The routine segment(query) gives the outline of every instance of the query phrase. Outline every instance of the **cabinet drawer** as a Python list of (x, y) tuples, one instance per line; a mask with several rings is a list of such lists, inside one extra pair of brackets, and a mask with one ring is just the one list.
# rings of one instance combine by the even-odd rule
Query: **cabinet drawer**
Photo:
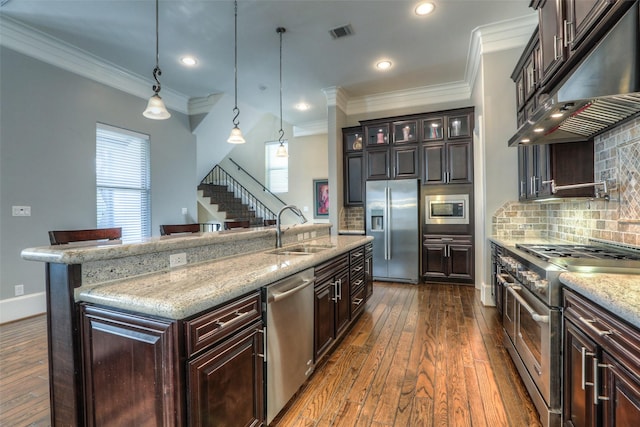
[(598, 344), (618, 358), (636, 366), (640, 366), (640, 331), (586, 298), (569, 290), (564, 289), (564, 316), (573, 322)]
[(261, 297), (259, 291), (232, 302), (224, 305), (210, 312), (191, 320), (185, 321), (185, 330), (188, 358), (194, 354), (243, 328), (247, 325), (257, 320), (261, 320)]
[(325, 280), (326, 278), (334, 276), (335, 272), (349, 267), (349, 253), (344, 253), (320, 265), (315, 268), (316, 283), (319, 284)]
[(373, 251), (373, 245), (370, 241), (370, 243), (368, 243), (364, 246), (365, 248), (365, 254), (367, 255), (371, 255)]
[(351, 295), (351, 318), (354, 319), (357, 314), (361, 313), (364, 309), (366, 301), (365, 287), (361, 286), (356, 292)]
[(354, 263), (362, 262), (363, 258), (364, 260), (365, 251), (364, 247), (361, 247), (350, 251), (350, 261), (351, 265), (354, 265)]
[(350, 281), (351, 289), (351, 293), (352, 295), (360, 291), (360, 288), (364, 287), (365, 283), (364, 272), (361, 272), (361, 273), (351, 277)]
[(425, 234), (423, 237), (423, 244), (471, 244), (471, 236), (467, 235), (440, 235)]

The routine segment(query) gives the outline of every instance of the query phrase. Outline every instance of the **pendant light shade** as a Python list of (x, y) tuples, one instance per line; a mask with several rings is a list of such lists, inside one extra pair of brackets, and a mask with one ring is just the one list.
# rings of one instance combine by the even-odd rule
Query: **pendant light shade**
[(284, 139), (283, 141), (284, 134), (282, 122), (283, 122), (282, 115), (283, 117), (282, 108), (282, 37), (286, 30), (284, 27), (278, 27), (275, 31), (279, 34), (280, 40), (280, 97), (279, 96), (280, 104), (279, 102), (280, 110), (280, 119), (279, 142), (280, 144), (276, 152), (276, 157), (288, 157), (287, 149), (284, 145)]
[(158, 9), (159, 0), (156, 0), (156, 7), (155, 11), (156, 17), (156, 64), (153, 72), (153, 76), (156, 82), (153, 86), (153, 90), (155, 93), (149, 100), (147, 107), (143, 113), (144, 117), (155, 120), (162, 120), (170, 118), (171, 116), (159, 94), (161, 87), (158, 77), (162, 74), (159, 65), (159, 16)]
[(237, 56), (238, 58), (237, 50), (238, 52), (237, 43), (237, 21), (238, 9), (237, 0), (235, 0), (234, 4), (234, 71), (235, 85), (234, 83), (235, 93), (235, 105), (233, 110), (234, 114), (233, 123), (234, 126), (228, 139), (227, 142), (233, 144), (243, 144), (246, 142), (239, 127), (239, 122), (238, 118), (240, 112), (237, 103), (237, 93), (238, 89), (237, 76)]

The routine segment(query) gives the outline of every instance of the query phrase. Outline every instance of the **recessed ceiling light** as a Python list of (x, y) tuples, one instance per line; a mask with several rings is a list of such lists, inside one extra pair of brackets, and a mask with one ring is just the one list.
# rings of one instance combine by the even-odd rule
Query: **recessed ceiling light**
[(420, 16), (428, 15), (429, 14), (433, 12), (435, 8), (435, 4), (431, 2), (422, 2), (417, 5), (415, 9), (415, 13)]
[(391, 68), (392, 64), (391, 61), (387, 60), (382, 60), (377, 63), (376, 66), (379, 70), (386, 70), (390, 68)]
[(188, 66), (194, 66), (197, 64), (197, 60), (195, 57), (191, 56), (185, 56), (181, 58), (180, 57), (180, 61), (183, 65)]
[(310, 109), (311, 108), (309, 104), (302, 102), (299, 103), (295, 105), (295, 107), (297, 110), (302, 111), (306, 111)]

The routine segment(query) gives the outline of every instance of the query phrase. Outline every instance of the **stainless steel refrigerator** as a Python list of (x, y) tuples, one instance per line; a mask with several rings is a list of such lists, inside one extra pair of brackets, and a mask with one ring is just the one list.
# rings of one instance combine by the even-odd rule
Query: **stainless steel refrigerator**
[(366, 181), (366, 234), (374, 237), (373, 246), (373, 275), (375, 280), (382, 280), (417, 283), (419, 279), (419, 247), (420, 241), (418, 215), (418, 197), (419, 193), (418, 180)]

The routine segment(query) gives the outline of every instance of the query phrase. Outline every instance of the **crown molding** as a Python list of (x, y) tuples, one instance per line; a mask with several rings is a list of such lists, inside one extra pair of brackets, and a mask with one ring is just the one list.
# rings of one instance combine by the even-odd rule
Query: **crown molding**
[(331, 87), (322, 89), (327, 99), (327, 106), (336, 106), (346, 113), (347, 107), (349, 97), (347, 92), (343, 88), (339, 86), (335, 86)]
[(308, 136), (317, 135), (328, 134), (328, 124), (327, 120), (320, 120), (318, 121), (308, 122), (293, 126), (293, 136), (296, 137)]
[[(5, 16), (0, 15), (0, 45), (57, 67), (144, 99), (148, 98), (153, 94), (152, 87), (154, 82), (132, 73), (118, 66), (60, 40), (50, 36)], [(186, 114), (188, 113), (188, 97), (180, 93), (167, 88), (162, 88), (162, 97), (167, 107), (173, 110)]]
[(452, 83), (413, 88), (409, 89), (369, 95), (350, 99), (348, 102), (347, 114), (350, 115), (372, 112), (383, 111), (409, 107), (431, 105), (449, 101), (464, 100), (470, 99), (471, 91), (467, 82), (461, 81)]

